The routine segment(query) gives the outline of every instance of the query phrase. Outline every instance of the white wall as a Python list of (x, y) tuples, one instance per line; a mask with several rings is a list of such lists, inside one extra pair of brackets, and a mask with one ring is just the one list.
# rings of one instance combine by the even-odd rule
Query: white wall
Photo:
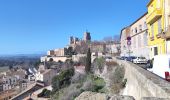
[[(149, 52), (148, 41), (147, 43), (148, 39), (147, 27), (146, 22), (146, 15), (144, 16), (131, 26), (131, 35), (130, 33), (131, 37), (131, 44), (132, 42), (131, 47), (131, 51), (133, 51), (132, 55), (135, 56), (142, 56), (147, 58), (148, 60), (149, 58)], [(137, 27), (137, 33), (136, 33), (135, 29), (136, 30)], [(140, 28), (140, 25), (142, 27)], [(143, 30), (139, 30), (141, 29), (142, 29)]]

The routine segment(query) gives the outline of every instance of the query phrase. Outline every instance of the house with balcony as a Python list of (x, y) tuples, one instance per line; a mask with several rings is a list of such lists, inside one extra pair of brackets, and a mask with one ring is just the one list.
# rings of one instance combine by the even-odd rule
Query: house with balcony
[(165, 49), (166, 45), (165, 47), (166, 40), (163, 35), (164, 34), (166, 30), (165, 21), (165, 15), (164, 17), (165, 11), (165, 0), (150, 0), (150, 1), (147, 6), (148, 10), (148, 13), (146, 17), (147, 27), (148, 25), (148, 33), (149, 37), (148, 41), (149, 51), (149, 58), (152, 59), (155, 55), (164, 54), (166, 53), (166, 47)]
[(165, 46), (166, 50), (166, 53), (169, 54), (170, 54), (170, 0), (165, 0), (165, 28), (166, 26), (165, 30), (166, 29), (163, 35), (164, 39), (165, 37), (166, 43), (165, 42), (166, 46), (166, 48)]
[(144, 14), (130, 25), (131, 29), (130, 35), (131, 39), (131, 50), (133, 51), (131, 55), (133, 56), (144, 57), (148, 59), (149, 59), (149, 55), (148, 42), (147, 43), (148, 39), (148, 30), (146, 22), (146, 19), (147, 13)]

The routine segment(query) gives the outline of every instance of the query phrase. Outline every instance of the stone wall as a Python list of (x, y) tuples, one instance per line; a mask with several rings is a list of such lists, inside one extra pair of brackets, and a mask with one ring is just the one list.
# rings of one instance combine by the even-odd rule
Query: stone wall
[[(123, 95), (127, 95), (132, 96), (137, 100), (145, 100), (144, 97), (150, 97), (165, 98), (169, 98), (170, 100), (170, 82), (168, 82), (156, 75), (136, 65), (132, 63), (124, 61), (113, 59), (116, 61), (121, 65), (125, 67), (125, 78), (127, 79), (126, 88), (124, 90)], [(152, 100), (151, 98), (150, 100)]]

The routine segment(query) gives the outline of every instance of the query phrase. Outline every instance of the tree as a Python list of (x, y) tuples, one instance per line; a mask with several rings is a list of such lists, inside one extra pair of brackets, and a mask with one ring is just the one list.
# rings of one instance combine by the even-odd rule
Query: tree
[(91, 66), (91, 53), (90, 48), (88, 48), (87, 56), (86, 59), (86, 63), (85, 70), (88, 74), (90, 72)]
[(10, 64), (9, 69), (12, 70), (13, 68), (12, 64), (11, 66)]
[(103, 38), (104, 42), (109, 43), (111, 43), (113, 41), (113, 37), (112, 36), (108, 36)]
[(70, 56), (70, 57), (74, 54), (73, 47), (68, 47), (66, 51), (66, 55)]
[(60, 89), (65, 87), (69, 85), (71, 83), (71, 79), (74, 74), (74, 68), (71, 68), (60, 72), (60, 74), (52, 78), (52, 88), (53, 88), (52, 92), (54, 93)]
[(105, 60), (103, 57), (102, 57), (98, 58), (96, 60), (98, 68), (100, 72), (101, 74), (104, 68)]
[(114, 35), (113, 40), (115, 42), (119, 42), (120, 40), (120, 36), (118, 35)]
[(38, 97), (50, 98), (51, 92), (50, 90), (44, 89), (43, 90), (39, 95), (38, 93)]

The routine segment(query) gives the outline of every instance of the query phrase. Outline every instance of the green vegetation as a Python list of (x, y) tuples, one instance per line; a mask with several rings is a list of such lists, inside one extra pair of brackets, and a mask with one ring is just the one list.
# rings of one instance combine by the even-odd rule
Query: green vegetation
[(95, 92), (99, 92), (99, 90), (103, 89), (105, 85), (105, 82), (103, 78), (95, 77), (93, 75), (92, 81), (93, 79), (92, 83), (93, 81), (93, 86), (92, 91)]
[(67, 86), (71, 83), (71, 78), (74, 74), (74, 69), (72, 68), (70, 69), (68, 69), (63, 71), (58, 75), (53, 78), (52, 81), (53, 92), (55, 92), (62, 88), (66, 87)]
[[(82, 77), (77, 77), (78, 75), (75, 76), (75, 74), (72, 78), (72, 82), (71, 84), (64, 87), (55, 92), (55, 94), (53, 94), (53, 99), (58, 100), (73, 100), (83, 92), (86, 91), (98, 92), (105, 93), (106, 89), (104, 88), (106, 83), (105, 83), (104, 79), (101, 78), (91, 74), (87, 74), (89, 75), (80, 76)], [(74, 80), (73, 77), (77, 78), (77, 80)]]
[[(96, 92), (100, 92), (100, 90), (101, 90), (105, 87), (106, 83), (105, 83), (104, 79), (91, 74), (90, 74), (86, 76), (86, 80), (84, 82), (82, 88), (81, 86), (81, 91), (89, 91)], [(104, 92), (106, 91), (101, 91)]]
[(104, 68), (105, 63), (105, 59), (102, 57), (98, 58), (96, 58), (97, 65), (100, 72), (102, 72)]
[(57, 92), (53, 95), (52, 100), (74, 100), (74, 98), (75, 98), (81, 94), (81, 93), (80, 89), (78, 89), (76, 88), (77, 84), (70, 84), (70, 85), (57, 91), (55, 91)]
[(39, 95), (38, 93), (38, 97), (49, 98), (50, 98), (51, 92), (50, 90), (44, 89)]
[[(127, 79), (124, 79), (125, 70), (123, 66), (118, 66), (120, 65), (116, 62), (105, 62), (105, 60), (103, 57), (99, 58), (96, 58), (91, 67), (91, 53), (89, 48), (88, 50), (87, 57), (81, 60), (83, 61), (81, 62), (85, 61), (85, 69), (87, 73), (86, 74), (74, 73), (74, 71), (72, 68), (67, 70), (62, 71), (59, 75), (53, 78), (52, 83), (53, 90), (52, 93), (52, 100), (73, 100), (83, 92), (85, 91), (89, 91), (101, 93), (109, 93), (116, 94), (120, 93), (120, 89), (121, 91), (126, 85)], [(107, 80), (109, 80), (107, 86), (106, 85), (106, 84), (105, 79), (104, 79), (95, 75), (95, 73), (96, 71), (101, 71), (99, 72), (109, 77), (102, 76), (108, 79), (106, 79)], [(74, 65), (75, 63), (71, 61), (67, 61), (67, 64), (65, 65)], [(103, 71), (105, 66), (106, 68), (107, 66), (107, 72)], [(96, 73), (99, 74), (98, 72)], [(78, 63), (80, 63), (79, 61)]]
[(127, 79), (124, 79), (125, 70), (124, 67), (118, 66), (117, 66), (113, 74), (111, 74), (109, 78), (110, 78), (111, 82), (110, 84), (111, 86), (111, 92), (114, 94), (118, 94), (122, 88), (123, 89), (126, 85)]

